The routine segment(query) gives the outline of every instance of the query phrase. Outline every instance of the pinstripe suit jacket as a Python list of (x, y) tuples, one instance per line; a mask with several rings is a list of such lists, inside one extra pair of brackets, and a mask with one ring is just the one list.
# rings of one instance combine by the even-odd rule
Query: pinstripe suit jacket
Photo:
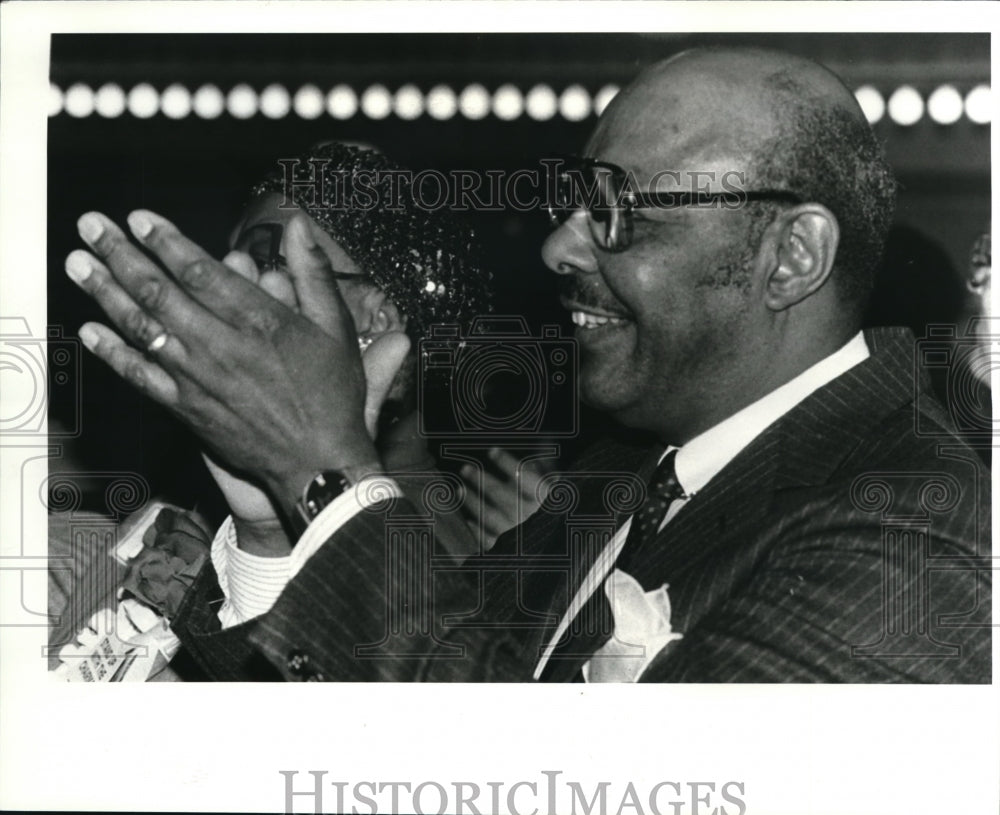
[[(956, 437), (946, 411), (914, 376), (913, 337), (904, 329), (879, 329), (866, 334), (873, 356), (809, 396), (747, 446), (637, 555), (632, 572), (646, 590), (669, 584), (673, 629), (684, 635), (656, 656), (641, 681), (710, 682), (990, 682), (989, 479), (976, 454)], [(221, 597), (210, 563), (198, 579), (173, 626), (208, 674), (219, 679), (274, 679), (526, 681), (593, 558), (628, 513), (628, 486), (649, 476), (660, 450), (607, 441), (580, 459), (563, 490), (519, 528), (502, 537), (492, 552), (455, 569), (433, 551), (420, 510), (405, 500), (364, 511), (335, 534), (288, 586), (268, 615), (222, 632), (215, 614)], [(596, 629), (546, 672), (546, 679), (567, 680), (608, 635)]]

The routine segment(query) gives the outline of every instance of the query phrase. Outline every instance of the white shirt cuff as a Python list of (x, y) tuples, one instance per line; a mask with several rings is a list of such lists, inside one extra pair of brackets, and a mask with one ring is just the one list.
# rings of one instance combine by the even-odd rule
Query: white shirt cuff
[(228, 517), (218, 531), (212, 545), (212, 559), (219, 581), (220, 586), (226, 599), (218, 614), (224, 628), (239, 624), (269, 611), (289, 580), (290, 556), (274, 558), (251, 554), (238, 547), (237, 536), (232, 517)]
[(224, 521), (213, 540), (211, 556), (225, 600), (218, 614), (222, 627), (226, 628), (239, 624), (269, 611), (287, 584), (302, 569), (313, 554), (344, 525), (360, 512), (386, 499), (402, 497), (402, 492), (395, 482), (383, 476), (373, 476), (363, 480), (330, 503), (312, 522), (293, 549), (290, 556), (275, 558), (263, 557), (245, 552), (238, 547), (236, 531), (231, 516)]

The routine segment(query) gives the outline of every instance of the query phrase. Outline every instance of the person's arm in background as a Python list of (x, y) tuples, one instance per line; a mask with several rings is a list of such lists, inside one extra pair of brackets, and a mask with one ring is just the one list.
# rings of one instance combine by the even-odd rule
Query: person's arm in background
[(491, 447), (487, 454), (488, 464), (482, 471), (470, 463), (463, 465), (460, 472), (466, 492), (463, 510), (467, 523), (477, 542), (482, 541), (482, 552), (491, 550), (500, 536), (522, 523), (539, 508), (552, 484), (552, 480), (544, 478), (554, 471), (551, 459), (531, 458), (523, 462), (502, 447)]

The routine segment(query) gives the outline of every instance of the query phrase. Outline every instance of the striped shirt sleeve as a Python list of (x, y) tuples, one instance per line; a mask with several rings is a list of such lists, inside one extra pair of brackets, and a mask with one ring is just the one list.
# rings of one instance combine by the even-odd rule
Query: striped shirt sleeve
[(240, 549), (231, 515), (223, 522), (212, 544), (212, 561), (218, 576), (220, 586), (226, 598), (218, 614), (222, 627), (227, 628), (239, 624), (269, 611), (289, 580), (291, 556), (274, 558), (255, 555)]
[(301, 570), (316, 551), (345, 524), (363, 510), (389, 498), (402, 497), (402, 492), (394, 482), (383, 477), (364, 480), (332, 501), (313, 521), (287, 557), (270, 558), (251, 554), (239, 548), (235, 527), (231, 515), (220, 526), (213, 542), (211, 556), (225, 600), (218, 614), (223, 628), (228, 628), (264, 614), (270, 610), (289, 581)]

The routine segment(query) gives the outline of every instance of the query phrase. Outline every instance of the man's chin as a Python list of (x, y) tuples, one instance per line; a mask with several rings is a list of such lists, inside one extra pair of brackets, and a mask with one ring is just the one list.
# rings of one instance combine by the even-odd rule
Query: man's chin
[(611, 370), (599, 371), (588, 371), (585, 364), (581, 369), (579, 375), (579, 394), (581, 401), (589, 407), (607, 414), (616, 419), (619, 412), (625, 410), (632, 401), (629, 397), (631, 389), (625, 386), (622, 375), (615, 376)]

